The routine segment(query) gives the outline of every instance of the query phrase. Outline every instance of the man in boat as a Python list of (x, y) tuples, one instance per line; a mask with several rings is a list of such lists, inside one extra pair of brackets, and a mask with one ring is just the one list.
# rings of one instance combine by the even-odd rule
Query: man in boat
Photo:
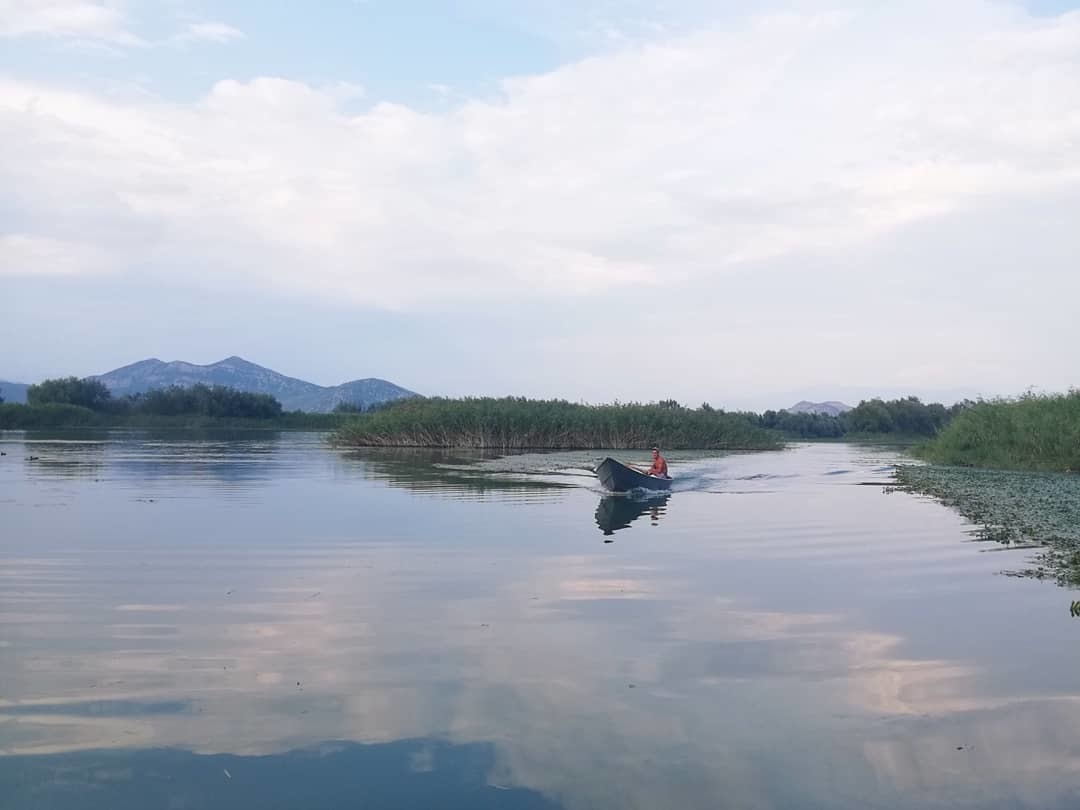
[(660, 454), (658, 446), (653, 446), (651, 450), (653, 459), (652, 465), (647, 472), (648, 475), (664, 478), (669, 478), (666, 460)]

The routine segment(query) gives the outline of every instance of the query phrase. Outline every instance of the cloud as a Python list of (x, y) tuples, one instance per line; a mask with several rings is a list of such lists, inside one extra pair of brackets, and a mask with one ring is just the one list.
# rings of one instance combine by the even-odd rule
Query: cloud
[(99, 41), (117, 45), (137, 45), (143, 42), (129, 30), (127, 19), (117, 3), (88, 0), (0, 0), (0, 37), (39, 36), (74, 38)]
[(201, 22), (199, 23), (189, 23), (185, 26), (183, 31), (175, 36), (174, 40), (180, 42), (207, 42), (224, 44), (245, 38), (245, 33), (231, 26), (221, 22)]
[[(43, 238), (90, 239), (111, 267), (213, 289), (260, 288), (396, 309), (537, 299), (572, 299), (663, 282), (692, 283), (783, 260), (859, 249), (906, 226), (999, 203), (1080, 189), (1080, 12), (1040, 20), (998, 3), (971, 1), (948, 9), (929, 3), (851, 8), (842, 12), (766, 15), (642, 41), (538, 75), (506, 80), (497, 98), (475, 99), (437, 114), (379, 101), (358, 115), (347, 110), (341, 86), (318, 87), (282, 78), (219, 81), (196, 103), (95, 96), (21, 80), (0, 81), (0, 119), (7, 147), (0, 157), (0, 206), (15, 206)], [(206, 22), (202, 37), (228, 39), (234, 29)]]
[(95, 274), (109, 272), (112, 267), (113, 258), (95, 245), (24, 234), (0, 234), (0, 275), (60, 275)]

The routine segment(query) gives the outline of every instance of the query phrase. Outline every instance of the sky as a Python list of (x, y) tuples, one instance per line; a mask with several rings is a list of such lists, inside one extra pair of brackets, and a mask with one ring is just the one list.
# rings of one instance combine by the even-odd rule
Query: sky
[(533, 395), (591, 402), (669, 399), (734, 408), (784, 407), (796, 401), (913, 394), (942, 401), (1080, 386), (1080, 0), (931, 0), (767, 0), (755, 4), (691, 0), (344, 0), (324, 3), (52, 0), (0, 0), (0, 378), (31, 383), (49, 376), (98, 374), (147, 357), (209, 364), (232, 354), (323, 385), (376, 375), (427, 395)]

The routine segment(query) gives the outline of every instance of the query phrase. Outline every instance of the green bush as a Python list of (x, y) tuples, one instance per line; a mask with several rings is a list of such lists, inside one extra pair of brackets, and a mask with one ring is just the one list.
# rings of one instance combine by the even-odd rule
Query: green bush
[(194, 415), (216, 418), (273, 419), (282, 416), (282, 406), (275, 398), (267, 394), (245, 392), (224, 386), (211, 386), (197, 384), (189, 387), (177, 386), (153, 390), (125, 398), (131, 412), (164, 416)]
[(846, 432), (862, 434), (898, 434), (910, 436), (935, 436), (959, 410), (959, 405), (950, 409), (939, 403), (924, 404), (914, 396), (888, 401), (879, 399), (865, 400), (841, 417)]
[(1015, 399), (996, 399), (968, 404), (936, 438), (919, 449), (919, 454), (928, 460), (944, 464), (993, 468), (1080, 472), (1080, 390), (1073, 390), (1066, 394), (1043, 395), (1027, 394)]
[(27, 390), (27, 404), (33, 406), (51, 404), (65, 404), (78, 406), (93, 410), (101, 410), (107, 406), (111, 398), (108, 388), (98, 380), (88, 378), (82, 379), (72, 376), (67, 378), (47, 379), (41, 383), (29, 386)]

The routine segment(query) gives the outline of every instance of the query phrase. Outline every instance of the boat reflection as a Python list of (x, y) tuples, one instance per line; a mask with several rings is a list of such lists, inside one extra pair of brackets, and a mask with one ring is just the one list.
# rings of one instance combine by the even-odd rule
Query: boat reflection
[(661, 517), (666, 511), (666, 505), (671, 496), (669, 492), (645, 498), (640, 498), (621, 495), (606, 496), (601, 498), (595, 513), (596, 524), (605, 535), (611, 535), (618, 530), (628, 528), (633, 521), (648, 513), (652, 525), (656, 525)]

